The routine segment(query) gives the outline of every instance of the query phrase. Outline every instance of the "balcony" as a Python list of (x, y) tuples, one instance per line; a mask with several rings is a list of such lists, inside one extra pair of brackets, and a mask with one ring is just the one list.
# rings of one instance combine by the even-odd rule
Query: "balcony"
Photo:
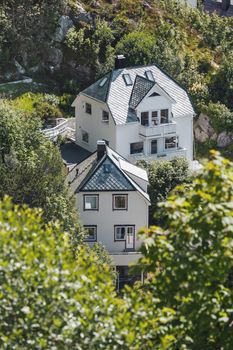
[(110, 255), (113, 260), (115, 266), (128, 266), (129, 264), (136, 263), (142, 256), (142, 254), (140, 252), (136, 251), (132, 252), (109, 252)]
[(182, 157), (186, 158), (186, 157), (187, 150), (184, 148), (177, 147), (179, 148), (167, 149), (162, 152), (161, 152), (154, 154), (149, 154), (147, 155), (143, 153), (139, 154), (131, 154), (128, 158), (129, 161), (135, 164), (137, 161), (142, 160), (150, 161), (159, 160), (169, 160), (175, 157)]
[(172, 121), (174, 122), (172, 122), (165, 124), (154, 125), (149, 126), (139, 125), (139, 132), (140, 136), (148, 138), (165, 137), (176, 133), (176, 122)]

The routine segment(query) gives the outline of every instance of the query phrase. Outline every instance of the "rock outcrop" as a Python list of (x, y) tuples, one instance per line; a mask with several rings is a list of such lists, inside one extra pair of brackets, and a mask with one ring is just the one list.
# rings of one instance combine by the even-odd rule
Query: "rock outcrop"
[(64, 16), (61, 16), (58, 23), (59, 25), (56, 30), (54, 37), (54, 41), (58, 42), (59, 43), (63, 42), (67, 34), (68, 30), (74, 26), (73, 22), (69, 16), (68, 16), (62, 15)]
[(210, 120), (208, 116), (202, 113), (201, 113), (197, 120), (197, 121), (194, 122), (194, 132), (195, 138), (198, 142), (202, 143), (205, 142), (210, 139), (214, 141), (217, 140), (217, 135), (216, 133), (211, 125)]
[(225, 131), (221, 132), (218, 136), (217, 140), (217, 144), (219, 148), (223, 148), (229, 146), (233, 141), (233, 134), (231, 133), (229, 133)]

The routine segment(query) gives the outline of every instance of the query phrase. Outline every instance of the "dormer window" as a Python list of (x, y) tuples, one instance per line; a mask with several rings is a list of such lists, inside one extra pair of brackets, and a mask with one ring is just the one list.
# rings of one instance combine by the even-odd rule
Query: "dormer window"
[(146, 78), (149, 80), (154, 82), (155, 80), (153, 75), (151, 71), (149, 70), (145, 72)]
[(91, 115), (92, 113), (92, 108), (91, 104), (86, 102), (85, 105), (85, 111), (86, 113)]
[(128, 86), (133, 85), (133, 83), (130, 75), (128, 74), (123, 74), (123, 77), (126, 85)]
[(107, 77), (104, 77), (99, 84), (100, 87), (103, 87), (108, 79)]
[(102, 114), (102, 122), (108, 123), (109, 121), (109, 112), (105, 111), (103, 111)]

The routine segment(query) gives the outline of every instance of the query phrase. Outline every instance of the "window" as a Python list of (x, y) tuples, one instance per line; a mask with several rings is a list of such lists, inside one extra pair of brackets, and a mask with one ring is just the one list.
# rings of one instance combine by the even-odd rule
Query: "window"
[(152, 140), (151, 143), (151, 154), (157, 154), (157, 140)]
[(84, 195), (84, 210), (98, 210), (99, 208), (99, 199), (98, 195)]
[(103, 87), (108, 79), (107, 77), (104, 77), (99, 84), (100, 87)]
[(105, 111), (103, 111), (102, 114), (102, 121), (106, 123), (110, 122), (109, 121), (109, 112)]
[(151, 71), (149, 70), (145, 72), (145, 74), (148, 80), (153, 81), (154, 81), (154, 77)]
[(178, 143), (177, 138), (178, 137), (173, 137), (169, 138), (165, 138), (165, 149), (167, 149), (176, 148)]
[(148, 126), (149, 124), (149, 112), (142, 112), (141, 115), (141, 125)]
[(128, 236), (133, 238), (133, 242), (134, 240), (134, 226), (115, 226), (115, 241), (119, 241), (126, 240)]
[(133, 85), (132, 79), (131, 78), (129, 74), (123, 74), (123, 78), (124, 80), (126, 85), (128, 86)]
[(165, 124), (168, 123), (168, 116), (169, 112), (168, 114), (168, 109), (164, 109), (162, 110), (161, 111), (161, 124)]
[(151, 114), (152, 120), (152, 126), (158, 125), (159, 123), (158, 115), (158, 111), (152, 111), (152, 116)]
[(128, 196), (124, 194), (119, 194), (121, 195), (113, 195), (113, 210), (127, 210), (128, 206)]
[(92, 108), (91, 104), (87, 103), (85, 103), (85, 111), (86, 113), (91, 115), (92, 113)]
[(86, 235), (85, 239), (84, 240), (84, 241), (89, 242), (93, 242), (97, 241), (97, 226), (95, 225), (91, 225), (93, 226), (84, 226), (85, 231)]
[(133, 142), (135, 143), (131, 143), (130, 146), (130, 154), (141, 153), (143, 153), (143, 142)]
[(86, 143), (90, 142), (89, 141), (89, 136), (88, 132), (87, 132), (83, 130), (82, 131), (82, 141)]

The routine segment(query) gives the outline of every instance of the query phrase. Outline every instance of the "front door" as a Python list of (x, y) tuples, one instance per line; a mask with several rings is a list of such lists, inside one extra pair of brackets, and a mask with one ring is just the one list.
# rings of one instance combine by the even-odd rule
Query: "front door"
[(135, 239), (134, 236), (134, 228), (133, 226), (130, 226), (126, 227), (126, 250), (133, 250), (135, 248), (134, 239)]

